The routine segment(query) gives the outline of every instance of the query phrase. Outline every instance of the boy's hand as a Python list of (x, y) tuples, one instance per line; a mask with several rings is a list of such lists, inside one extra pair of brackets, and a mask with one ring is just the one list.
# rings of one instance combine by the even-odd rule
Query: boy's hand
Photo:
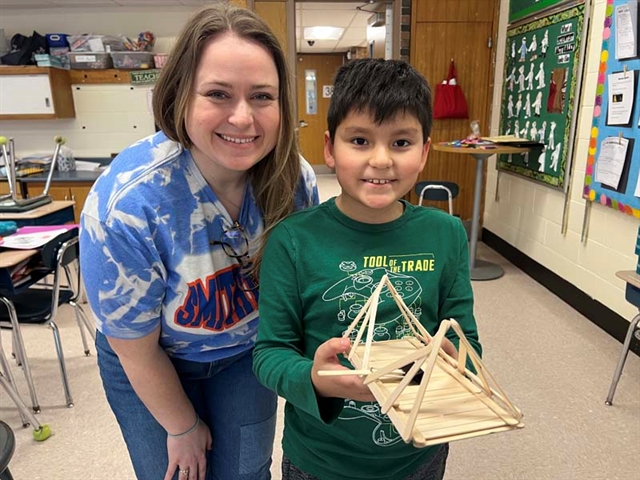
[(346, 352), (350, 346), (350, 342), (348, 338), (332, 338), (319, 346), (314, 356), (312, 372), (312, 382), (318, 395), (324, 397), (347, 398), (362, 402), (375, 401), (375, 399), (368, 387), (363, 384), (363, 380), (360, 377), (352, 375), (342, 376), (319, 376), (317, 372), (320, 370), (350, 370), (340, 364), (337, 355)]

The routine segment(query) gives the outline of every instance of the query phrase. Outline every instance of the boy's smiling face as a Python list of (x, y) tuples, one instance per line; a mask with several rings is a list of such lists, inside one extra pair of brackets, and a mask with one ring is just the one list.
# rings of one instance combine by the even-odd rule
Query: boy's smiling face
[(352, 219), (366, 223), (384, 223), (397, 219), (402, 215), (403, 205), (397, 201), (413, 188), (419, 174), (425, 166), (430, 142), (423, 139), (422, 126), (414, 115), (399, 112), (396, 116), (381, 124), (376, 124), (369, 112), (359, 112), (351, 111), (338, 126), (335, 133), (335, 139), (332, 143), (328, 132), (325, 133), (324, 146), (325, 163), (336, 171), (337, 179), (343, 191), (336, 199), (337, 206), (346, 215)]

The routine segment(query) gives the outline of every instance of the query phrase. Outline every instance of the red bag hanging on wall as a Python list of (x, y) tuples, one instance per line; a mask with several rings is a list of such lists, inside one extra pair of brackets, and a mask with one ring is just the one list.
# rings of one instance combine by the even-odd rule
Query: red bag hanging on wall
[(447, 79), (436, 86), (435, 93), (434, 110), (433, 115), (434, 119), (462, 118), (463, 119), (469, 118), (468, 111), (468, 106), (463, 92), (461, 88), (457, 83), (455, 64), (452, 58), (449, 68)]

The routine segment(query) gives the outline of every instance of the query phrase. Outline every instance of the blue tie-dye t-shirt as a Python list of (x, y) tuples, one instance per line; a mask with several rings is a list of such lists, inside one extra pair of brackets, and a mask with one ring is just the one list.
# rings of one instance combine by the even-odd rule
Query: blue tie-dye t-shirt
[[(96, 319), (98, 330), (109, 337), (133, 339), (148, 335), (161, 324), (160, 344), (171, 356), (204, 362), (230, 356), (252, 347), (256, 335), (258, 319), (258, 290), (241, 286), (245, 277), (240, 272), (240, 263), (217, 245), (213, 245), (234, 223), (196, 166), (189, 152), (160, 132), (146, 138), (124, 150), (94, 184), (82, 213), (80, 244), (82, 272), (90, 305)], [(250, 254), (254, 254), (264, 227), (261, 214), (255, 202), (251, 188), (247, 185), (238, 222), (250, 240)], [(296, 200), (297, 209), (319, 203), (315, 174), (306, 161), (301, 160), (301, 178)]]

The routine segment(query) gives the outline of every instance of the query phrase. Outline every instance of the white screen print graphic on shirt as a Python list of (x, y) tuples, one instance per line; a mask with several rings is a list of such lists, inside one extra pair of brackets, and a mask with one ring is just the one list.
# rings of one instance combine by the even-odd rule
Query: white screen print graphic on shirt
[[(419, 321), (422, 314), (422, 287), (413, 273), (431, 272), (435, 271), (435, 256), (430, 253), (412, 255), (366, 256), (362, 259), (360, 270), (357, 261), (342, 261), (338, 268), (348, 276), (325, 290), (322, 299), (327, 302), (336, 302), (336, 320), (347, 328), (362, 309), (382, 278), (386, 274), (409, 309)], [(380, 405), (376, 402), (364, 403), (345, 398), (344, 408), (339, 418), (340, 421), (369, 420), (372, 427), (371, 438), (374, 445), (381, 447), (391, 446), (403, 440), (386, 414), (380, 413)], [(389, 292), (385, 287), (379, 296), (378, 312), (394, 312), (391, 316), (378, 315), (374, 332), (374, 341), (392, 340), (412, 334)], [(356, 328), (351, 335), (352, 342), (356, 338), (358, 331)]]

